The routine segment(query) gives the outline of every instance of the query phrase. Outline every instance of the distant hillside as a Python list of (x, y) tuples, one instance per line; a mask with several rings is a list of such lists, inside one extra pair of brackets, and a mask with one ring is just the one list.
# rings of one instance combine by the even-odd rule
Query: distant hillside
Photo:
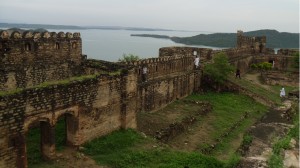
[[(170, 39), (175, 42), (190, 45), (202, 45), (220, 47), (235, 47), (236, 45), (236, 33), (216, 33), (212, 34), (202, 34), (190, 37), (171, 37)], [(267, 40), (267, 47), (270, 48), (299, 48), (299, 33), (295, 33), (279, 32), (275, 30), (258, 30), (256, 31), (244, 32), (245, 37), (246, 36), (266, 36)]]

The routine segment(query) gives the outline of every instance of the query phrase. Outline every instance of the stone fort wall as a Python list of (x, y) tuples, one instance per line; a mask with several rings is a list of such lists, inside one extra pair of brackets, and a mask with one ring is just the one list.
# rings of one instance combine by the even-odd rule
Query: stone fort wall
[[(186, 96), (201, 89), (201, 70), (194, 70), (194, 55), (200, 56), (201, 64), (210, 63), (214, 55), (220, 52), (225, 52), (229, 57), (229, 61), (245, 73), (250, 64), (256, 61), (262, 61), (274, 59), (279, 62), (285, 62), (285, 57), (270, 55), (272, 49), (257, 50), (253, 47), (241, 47), (216, 51), (211, 49), (190, 47), (168, 47), (159, 49), (159, 58), (151, 58), (123, 64), (87, 59), (82, 54), (80, 33), (49, 33), (11, 32), (1, 31), (0, 36), (1, 51), (0, 56), (1, 61), (0, 100), (0, 167), (27, 167), (26, 150), (26, 135), (33, 125), (40, 125), (41, 130), (41, 148), (42, 156), (47, 159), (53, 158), (55, 154), (55, 126), (58, 119), (62, 117), (66, 120), (67, 135), (66, 140), (68, 145), (77, 146), (87, 141), (121, 128), (136, 128), (136, 113), (140, 111), (150, 111), (160, 109), (175, 100)], [(144, 65), (148, 67), (147, 81), (142, 81), (141, 71)], [(243, 41), (249, 43), (248, 39)]]
[(82, 45), (80, 33), (70, 33), (58, 32), (60, 33), (52, 32), (42, 32), (44, 33), (27, 31), (23, 32), (14, 31), (12, 32), (4, 30), (0, 32), (0, 91), (12, 90), (18, 88), (25, 88), (34, 86), (47, 81), (61, 80), (73, 76), (80, 75), (80, 65), (83, 61), (82, 50)]
[[(121, 128), (136, 128), (136, 111), (142, 110), (149, 111), (158, 109), (179, 98), (185, 97), (200, 87), (200, 72), (194, 71), (193, 64), (194, 57), (188, 56), (151, 58), (140, 61), (123, 64), (86, 59), (82, 54), (80, 33), (42, 33), (26, 32), (22, 33), (2, 31), (0, 37), (1, 53), (0, 110), (0, 167), (27, 167), (26, 140), (26, 135), (32, 126), (41, 126), (41, 156), (46, 159), (52, 159), (55, 155), (55, 126), (59, 118), (64, 118), (66, 122), (67, 135), (66, 140), (68, 145), (78, 146), (87, 141)], [(141, 69), (146, 64), (149, 70), (147, 83), (141, 80)]]

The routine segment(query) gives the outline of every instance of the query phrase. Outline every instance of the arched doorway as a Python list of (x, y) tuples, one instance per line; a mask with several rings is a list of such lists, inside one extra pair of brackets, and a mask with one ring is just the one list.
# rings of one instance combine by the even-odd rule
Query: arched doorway
[(65, 146), (69, 146), (73, 147), (78, 145), (77, 139), (78, 133), (78, 118), (74, 116), (71, 112), (68, 112), (64, 113), (57, 118), (55, 125), (55, 144), (58, 151), (63, 149)]
[(26, 145), (26, 153), (27, 161), (28, 165), (32, 165), (37, 164), (45, 160), (50, 160), (54, 158), (55, 154), (55, 146), (54, 141), (55, 143), (55, 138), (54, 134), (55, 134), (54, 128), (50, 123), (48, 120), (37, 120), (29, 125), (27, 132), (25, 133)]

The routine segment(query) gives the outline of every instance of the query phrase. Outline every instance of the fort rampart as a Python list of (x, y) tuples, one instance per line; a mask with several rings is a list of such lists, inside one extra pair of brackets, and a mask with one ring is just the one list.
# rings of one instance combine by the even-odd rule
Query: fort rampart
[(69, 77), (80, 75), (80, 65), (83, 61), (82, 50), (82, 45), (80, 35), (80, 33), (67, 33), (61, 32), (57, 33), (53, 32), (42, 32), (44, 33), (27, 31), (22, 33), (17, 31), (10, 32), (5, 30), (0, 32), (0, 91), (11, 90), (18, 88), (24, 88), (34, 86), (47, 81), (62, 80)]
[[(167, 47), (159, 49), (159, 57), (124, 63), (116, 63), (98, 60), (87, 59), (82, 54), (82, 47), (80, 33), (30, 32), (18, 32), (0, 31), (0, 144), (0, 167), (27, 167), (26, 136), (32, 127), (37, 126), (41, 127), (41, 154), (44, 159), (51, 159), (55, 157), (55, 127), (58, 120), (62, 118), (66, 120), (66, 141), (68, 145), (77, 147), (85, 142), (122, 128), (136, 128), (136, 113), (143, 111), (150, 111), (159, 109), (175, 101), (201, 89), (201, 82), (202, 70), (194, 68), (194, 59), (196, 55), (200, 57), (201, 64), (211, 63), (214, 56), (221, 51), (228, 55), (230, 63), (241, 69), (242, 73), (248, 71), (250, 64), (262, 61), (275, 61), (275, 65), (279, 70), (284, 68), (290, 63), (289, 58), (290, 50), (280, 50), (278, 55), (271, 54), (273, 50), (264, 48), (265, 38), (250, 39), (242, 37), (240, 43), (249, 43), (233, 49), (215, 50), (205, 48), (185, 47)], [(142, 79), (142, 67), (148, 67), (147, 80)], [(257, 46), (252, 47), (253, 43)]]

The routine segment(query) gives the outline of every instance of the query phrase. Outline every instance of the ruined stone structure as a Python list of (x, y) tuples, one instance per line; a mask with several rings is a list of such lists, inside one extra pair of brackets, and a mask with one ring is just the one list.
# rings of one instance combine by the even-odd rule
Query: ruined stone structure
[[(159, 109), (174, 101), (201, 89), (201, 70), (195, 70), (193, 62), (195, 55), (200, 56), (201, 64), (210, 62), (215, 54), (219, 52), (225, 52), (229, 57), (230, 62), (241, 69), (242, 73), (247, 71), (251, 63), (262, 61), (271, 61), (276, 60), (278, 69), (284, 69), (289, 62), (289, 56), (280, 53), (289, 53), (284, 50), (275, 55), (273, 50), (265, 48), (266, 37), (253, 38), (243, 37), (242, 33), (238, 32), (238, 47), (219, 51), (204, 48), (184, 47), (169, 47), (159, 49), (159, 58), (152, 58), (139, 61), (123, 63), (117, 63), (88, 59), (82, 53), (82, 47), (80, 33), (64, 33), (46, 32), (42, 33), (32, 32), (16, 32), (0, 31), (0, 167), (27, 167), (26, 144), (26, 135), (32, 126), (41, 126), (41, 155), (46, 159), (51, 159), (55, 157), (55, 127), (58, 120), (63, 117), (66, 122), (66, 139), (67, 145), (77, 147), (85, 142), (122, 128), (136, 128), (136, 113), (140, 111), (150, 111)], [(147, 81), (142, 81), (142, 69), (145, 65), (148, 69)]]
[(257, 53), (261, 53), (265, 52), (266, 48), (266, 38), (265, 36), (259, 37), (248, 37), (243, 35), (243, 31), (239, 30), (238, 32), (237, 30), (237, 48), (244, 48), (254, 50), (251, 52)]

